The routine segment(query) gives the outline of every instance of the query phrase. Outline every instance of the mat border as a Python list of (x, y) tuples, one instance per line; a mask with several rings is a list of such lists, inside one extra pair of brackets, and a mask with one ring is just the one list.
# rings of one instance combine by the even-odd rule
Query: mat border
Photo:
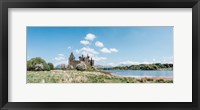
[[(1, 110), (44, 110), (54, 110), (52, 109), (61, 110), (67, 109), (70, 110), (98, 110), (102, 109), (107, 110), (122, 110), (120, 109), (127, 110), (169, 110), (167, 109), (174, 110), (200, 110), (200, 91), (200, 85), (198, 79), (200, 79), (199, 72), (200, 68), (198, 68), (200, 60), (199, 58), (200, 36), (200, 20), (199, 22), (200, 16), (200, 0), (0, 0), (0, 60), (0, 106)], [(192, 8), (192, 68), (192, 102), (135, 102), (137, 103), (131, 102), (8, 102), (8, 9), (11, 8)]]

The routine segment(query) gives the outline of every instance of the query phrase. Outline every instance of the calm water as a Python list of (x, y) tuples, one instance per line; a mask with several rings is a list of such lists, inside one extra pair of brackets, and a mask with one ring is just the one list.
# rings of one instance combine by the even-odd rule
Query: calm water
[(163, 70), (105, 70), (103, 71), (110, 72), (114, 75), (117, 76), (132, 77), (162, 77), (173, 78), (173, 71)]

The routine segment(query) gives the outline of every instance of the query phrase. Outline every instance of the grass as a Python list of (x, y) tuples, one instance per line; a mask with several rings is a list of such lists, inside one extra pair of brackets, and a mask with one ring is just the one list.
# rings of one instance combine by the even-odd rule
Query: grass
[(52, 71), (28, 71), (27, 74), (27, 83), (173, 83), (173, 81), (172, 79), (162, 78), (146, 78), (148, 77), (142, 78), (126, 77), (122, 77), (114, 76), (110, 74), (105, 74), (101, 72), (93, 71), (85, 71), (67, 70), (56, 70)]

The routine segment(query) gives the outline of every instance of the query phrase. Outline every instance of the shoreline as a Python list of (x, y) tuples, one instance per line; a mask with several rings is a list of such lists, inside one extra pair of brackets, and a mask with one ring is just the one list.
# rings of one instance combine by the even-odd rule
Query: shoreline
[[(123, 77), (127, 77), (140, 79), (145, 78), (159, 79), (169, 80), (173, 80), (173, 77), (164, 77), (150, 76), (118, 76), (113, 74), (115, 73), (103, 71), (98, 71), (105, 74), (113, 75), (111, 76)], [(159, 70), (158, 69), (158, 71), (159, 71)], [(170, 70), (169, 69), (169, 71), (170, 71)]]
[[(170, 70), (168, 69), (168, 70), (164, 70), (164, 69), (158, 69), (158, 70), (132, 70), (130, 69), (128, 71), (173, 71), (173, 70)], [(112, 69), (112, 70), (101, 70), (101, 71), (117, 71), (117, 70), (120, 70), (120, 69)], [(124, 70), (124, 71), (127, 71), (127, 70)], [(121, 70), (123, 70), (121, 69)]]
[(173, 83), (173, 78), (157, 77), (142, 77), (138, 78), (134, 77), (124, 77), (112, 75), (112, 73), (111, 72), (93, 71), (86, 71), (68, 70), (53, 70), (51, 71), (27, 71), (27, 82), (30, 83)]

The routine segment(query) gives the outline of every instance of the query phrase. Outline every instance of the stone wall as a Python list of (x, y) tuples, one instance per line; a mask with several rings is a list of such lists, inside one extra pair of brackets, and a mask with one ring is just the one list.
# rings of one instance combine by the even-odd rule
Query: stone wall
[(74, 69), (76, 66), (76, 65), (80, 63), (80, 61), (73, 60), (75, 61), (69, 61), (69, 64), (67, 65), (72, 65)]

